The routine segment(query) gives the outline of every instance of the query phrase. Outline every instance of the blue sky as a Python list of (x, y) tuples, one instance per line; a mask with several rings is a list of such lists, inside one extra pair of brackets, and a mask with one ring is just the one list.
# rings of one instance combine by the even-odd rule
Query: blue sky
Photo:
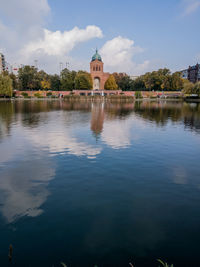
[(87, 0), (83, 1), (79, 0), (70, 1), (58, 0), (17, 0), (0, 0), (1, 7), (0, 14), (0, 51), (4, 53), (8, 61), (12, 64), (33, 64), (34, 60), (38, 59), (38, 67), (50, 72), (59, 72), (59, 62), (70, 62), (70, 69), (84, 69), (89, 70), (89, 62), (93, 53), (95, 48), (98, 47), (105, 63), (105, 70), (110, 72), (119, 71), (124, 71), (130, 74), (135, 75), (141, 74), (151, 70), (166, 67), (170, 68), (173, 71), (183, 69), (200, 61), (200, 36), (198, 32), (200, 24), (200, 0), (170, 0), (166, 1), (150, 0), (120, 0), (116, 1), (112, 0), (107, 0), (95, 1)]

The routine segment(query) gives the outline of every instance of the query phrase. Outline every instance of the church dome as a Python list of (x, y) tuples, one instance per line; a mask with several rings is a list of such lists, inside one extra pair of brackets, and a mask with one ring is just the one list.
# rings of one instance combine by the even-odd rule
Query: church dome
[(99, 60), (97, 61), (102, 61), (102, 59), (98, 52), (97, 48), (96, 51), (97, 52), (93, 55), (92, 60), (92, 61)]

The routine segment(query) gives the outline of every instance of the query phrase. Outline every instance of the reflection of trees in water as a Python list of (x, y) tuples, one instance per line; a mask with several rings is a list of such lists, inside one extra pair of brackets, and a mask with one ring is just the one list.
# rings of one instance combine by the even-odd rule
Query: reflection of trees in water
[(136, 102), (135, 105), (134, 109), (135, 113), (139, 115), (140, 117), (150, 121), (162, 126), (166, 125), (169, 120), (173, 122), (182, 121), (185, 125), (185, 126), (195, 130), (195, 131), (199, 131), (200, 127), (200, 104), (198, 103), (173, 102), (164, 101), (160, 102), (149, 102), (145, 101), (147, 102)]
[(11, 125), (13, 118), (14, 110), (13, 103), (10, 101), (1, 101), (0, 104), (0, 139), (5, 136), (9, 134), (11, 126)]
[(133, 107), (134, 109), (134, 103), (106, 103), (105, 106), (106, 119), (110, 119), (111, 120), (117, 118), (121, 119), (125, 118), (130, 115), (130, 114), (134, 112)]
[(136, 114), (145, 119), (152, 122), (156, 122), (156, 124), (161, 124), (159, 125), (164, 126), (170, 118), (171, 121), (178, 121), (181, 117), (182, 113), (181, 111), (182, 105), (179, 101), (179, 103), (175, 103), (157, 102), (137, 102), (136, 101), (134, 110)]
[[(199, 132), (200, 128), (200, 103), (190, 103), (162, 101), (137, 101), (134, 103), (111, 103), (105, 102), (77, 101), (50, 100), (35, 100), (33, 101), (16, 101), (14, 102), (8, 101), (0, 103), (0, 137), (9, 133), (10, 126), (15, 115), (14, 119), (22, 122), (23, 126), (28, 127), (36, 127), (42, 124), (48, 120), (50, 113), (48, 112), (61, 111), (78, 111), (89, 114), (91, 111), (91, 129), (95, 135), (99, 135), (102, 132), (104, 120), (126, 119), (132, 113), (139, 115), (139, 117), (149, 121), (154, 122), (158, 125), (162, 126), (166, 125), (168, 121), (176, 122), (182, 120), (186, 127)], [(89, 117), (87, 115), (84, 121), (87, 122)], [(80, 117), (83, 123), (83, 116)]]
[(199, 133), (200, 133), (200, 103), (188, 103), (184, 105), (185, 114), (184, 119), (185, 120), (183, 120), (186, 127)]

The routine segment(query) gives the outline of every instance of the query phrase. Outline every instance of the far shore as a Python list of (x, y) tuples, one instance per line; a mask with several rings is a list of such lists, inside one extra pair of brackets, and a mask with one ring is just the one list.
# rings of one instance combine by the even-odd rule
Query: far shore
[(113, 102), (117, 101), (118, 102), (119, 100), (123, 102), (125, 101), (126, 102), (146, 101), (155, 102), (155, 101), (160, 102), (169, 101), (188, 102), (200, 102), (200, 98), (181, 98), (183, 97), (175, 98), (169, 98), (171, 97), (165, 98), (142, 98), (136, 99), (132, 96), (127, 96), (129, 97), (123, 96), (108, 96), (110, 97), (102, 96), (97, 96), (93, 97), (89, 96), (73, 96), (65, 98), (59, 97), (55, 98), (47, 97), (39, 97), (41, 98), (33, 97), (25, 98), (21, 97), (3, 98), (0, 97), (0, 101), (89, 101), (87, 100), (94, 101), (98, 101)]

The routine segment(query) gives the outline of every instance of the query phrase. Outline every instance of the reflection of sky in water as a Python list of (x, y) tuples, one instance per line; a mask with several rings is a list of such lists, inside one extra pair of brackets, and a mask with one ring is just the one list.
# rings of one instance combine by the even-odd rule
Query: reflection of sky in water
[(49, 194), (47, 187), (49, 181), (54, 178), (55, 171), (52, 165), (52, 162), (43, 160), (33, 160), (26, 161), (26, 160), (17, 162), (7, 170), (3, 169), (0, 173), (1, 177), (0, 182), (0, 189), (2, 190), (2, 194), (0, 196), (0, 204), (1, 202), (0, 210), (9, 223), (13, 221), (19, 217), (25, 216), (29, 216), (34, 217), (39, 215), (43, 212), (40, 207), (46, 200)]
[[(120, 105), (109, 105), (97, 103), (85, 109), (83, 103), (80, 109), (71, 108), (54, 110), (46, 109), (36, 112), (21, 112), (9, 117), (9, 121), (1, 120), (0, 149), (0, 212), (7, 224), (14, 223), (20, 225), (20, 218), (27, 217), (31, 221), (40, 220), (48, 220), (48, 224), (57, 220), (63, 221), (63, 225), (57, 229), (61, 236), (69, 233), (63, 229), (69, 228), (74, 236), (78, 230), (81, 244), (92, 253), (106, 254), (116, 249), (116, 244), (123, 244), (123, 248), (128, 251), (132, 247), (137, 255), (145, 255), (146, 251), (155, 249), (169, 237), (174, 217), (186, 202), (186, 207), (193, 207), (194, 203), (198, 203), (200, 185), (198, 160), (200, 156), (200, 137), (198, 133), (198, 112), (192, 112), (186, 107), (186, 115), (181, 114), (181, 104), (174, 106), (174, 116), (172, 106), (166, 110), (156, 104), (152, 104), (153, 110), (143, 104), (134, 110), (132, 106), (123, 109)], [(197, 192), (193, 199), (190, 203), (191, 192)], [(191, 127), (185, 127), (185, 121), (190, 122)], [(178, 216), (174, 219), (174, 224), (182, 217)], [(71, 224), (77, 225), (71, 228)]]
[[(52, 156), (68, 154), (78, 156), (76, 157), (85, 156), (89, 159), (94, 159), (102, 152), (103, 146), (95, 142), (88, 133), (88, 126), (90, 123), (90, 116), (87, 114), (69, 111), (68, 113), (64, 112), (41, 113), (41, 116), (37, 115), (37, 119), (40, 123), (30, 127), (27, 121), (28, 117), (18, 116), (19, 120), (17, 124), (13, 126), (10, 136), (4, 136), (4, 141), (1, 145), (0, 163), (2, 167), (1, 171), (0, 188), (2, 192), (0, 199), (1, 206), (0, 209), (4, 217), (5, 217), (9, 223), (22, 216), (39, 216), (42, 212), (41, 205), (45, 202), (49, 194), (47, 187), (50, 180), (54, 178), (55, 172), (55, 165), (53, 162)], [(135, 133), (131, 135), (131, 127), (136, 122), (138, 130), (140, 124), (142, 129), (145, 126), (135, 118), (130, 118), (126, 120), (113, 120), (103, 121), (101, 137), (104, 144), (113, 149), (119, 149), (126, 148), (131, 145), (131, 140), (136, 140), (140, 137)], [(97, 118), (93, 115), (92, 123), (97, 124), (96, 128), (98, 128), (99, 119), (98, 114), (99, 108), (96, 109)], [(23, 120), (23, 124), (18, 123)], [(33, 122), (32, 118), (30, 121)]]

